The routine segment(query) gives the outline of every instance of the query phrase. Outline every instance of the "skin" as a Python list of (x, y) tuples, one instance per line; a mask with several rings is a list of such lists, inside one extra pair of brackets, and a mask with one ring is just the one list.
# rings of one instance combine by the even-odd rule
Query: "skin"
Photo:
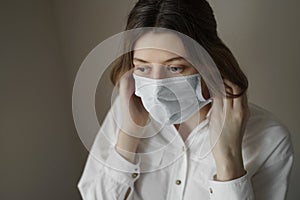
[[(223, 131), (212, 149), (213, 156), (215, 160), (217, 172), (213, 179), (220, 181), (228, 181), (242, 176), (246, 173), (244, 166), (242, 155), (242, 140), (247, 122), (250, 115), (247, 100), (246, 93), (240, 97), (232, 99), (231, 98), (217, 97), (213, 98), (213, 102), (203, 107), (186, 121), (180, 124), (174, 125), (184, 141), (189, 134), (204, 118), (211, 107), (213, 108), (210, 116), (210, 123), (213, 126), (209, 126), (211, 143), (217, 139), (219, 131)], [(169, 59), (174, 58), (178, 58), (178, 55), (172, 53), (167, 51), (156, 49), (142, 49), (134, 51), (133, 59), (134, 69), (122, 76), (119, 82), (119, 91), (122, 107), (123, 119), (131, 118), (135, 123), (126, 121), (121, 128), (116, 145), (118, 152), (130, 162), (135, 163), (135, 155), (140, 139), (127, 134), (123, 130), (128, 130), (135, 131), (135, 127), (134, 123), (142, 127), (146, 124), (149, 114), (145, 109), (140, 98), (134, 95), (134, 80), (131, 73), (154, 79), (191, 75), (199, 72), (188, 62), (184, 59)], [(167, 39), (174, 43), (180, 44), (180, 39), (173, 35), (163, 34), (150, 34), (140, 38), (137, 43), (137, 46), (147, 45), (148, 41), (164, 43)], [(228, 80), (224, 79), (224, 83), (230, 86), (226, 90), (238, 95), (240, 88)], [(204, 81), (202, 83), (202, 93), (205, 98), (209, 97), (208, 89)], [(183, 45), (179, 46), (180, 50), (184, 51)], [(222, 124), (225, 116), (224, 125)], [(227, 109), (224, 109), (225, 104)]]

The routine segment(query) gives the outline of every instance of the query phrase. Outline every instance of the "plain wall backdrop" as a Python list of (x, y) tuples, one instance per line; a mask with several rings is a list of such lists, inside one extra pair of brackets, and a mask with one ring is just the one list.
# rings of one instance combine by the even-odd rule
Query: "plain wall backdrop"
[[(136, 1), (116, 0), (105, 1), (101, 0), (47, 0), (7, 1), (1, 0), (0, 5), (0, 118), (0, 154), (1, 158), (0, 167), (0, 199), (6, 200), (25, 199), (41, 199), (45, 200), (62, 199), (81, 199), (77, 187), (77, 183), (82, 173), (88, 153), (79, 139), (73, 122), (71, 104), (72, 89), (76, 74), (83, 60), (92, 49), (105, 39), (124, 30), (127, 16), (130, 10)], [(214, 10), (220, 36), (232, 51), (249, 79), (249, 100), (273, 112), (290, 130), (293, 141), (295, 153), (295, 163), (293, 168), (288, 196), (288, 200), (300, 199), (300, 192), (298, 188), (300, 175), (300, 129), (299, 125), (300, 101), (299, 87), (300, 61), (300, 27), (299, 23), (300, 15), (300, 2), (295, 0), (266, 0), (262, 1), (256, 0), (249, 1), (231, 0), (208, 0)], [(96, 96), (96, 107), (99, 121), (102, 121), (110, 105), (110, 98), (112, 86), (108, 79), (109, 70), (104, 78), (100, 81)]]

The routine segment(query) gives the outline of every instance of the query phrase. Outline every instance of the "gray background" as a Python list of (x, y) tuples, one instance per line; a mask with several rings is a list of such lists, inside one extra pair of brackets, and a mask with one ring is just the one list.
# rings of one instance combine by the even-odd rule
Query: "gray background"
[[(100, 1), (92, 0), (48, 0), (6, 1), (2, 0), (0, 7), (0, 92), (0, 155), (1, 159), (0, 168), (0, 199), (6, 200), (23, 199), (81, 199), (76, 186), (86, 160), (87, 153), (78, 136), (72, 119), (71, 100), (72, 87), (76, 73), (85, 56), (100, 42), (124, 29), (127, 15), (135, 1), (121, 0)], [(299, 120), (300, 106), (299, 84), (300, 64), (299, 56), (300, 48), (300, 22), (299, 1), (295, 0), (254, 0), (250, 1), (232, 0), (214, 0), (210, 3), (214, 9), (220, 35), (235, 55), (249, 79), (250, 85), (249, 92), (251, 101), (271, 111), (287, 125), (291, 132), (295, 151), (295, 163), (292, 173), (288, 199), (300, 199), (299, 183), (300, 163), (300, 134)], [(101, 122), (109, 105), (110, 93), (103, 90), (112, 87), (106, 76), (100, 83), (96, 94), (98, 116)]]

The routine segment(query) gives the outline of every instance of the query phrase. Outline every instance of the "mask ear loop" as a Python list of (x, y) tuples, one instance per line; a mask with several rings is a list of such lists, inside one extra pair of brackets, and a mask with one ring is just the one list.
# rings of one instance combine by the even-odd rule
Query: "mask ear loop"
[(196, 94), (199, 101), (207, 101), (207, 98), (206, 100), (202, 94), (202, 89), (201, 85), (202, 87), (201, 80), (201, 76), (200, 74), (197, 78), (197, 83), (198, 81), (196, 89)]

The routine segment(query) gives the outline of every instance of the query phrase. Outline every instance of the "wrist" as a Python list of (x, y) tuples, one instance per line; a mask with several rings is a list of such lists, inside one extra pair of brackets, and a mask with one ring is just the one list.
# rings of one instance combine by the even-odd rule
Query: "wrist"
[(216, 167), (217, 173), (215, 179), (221, 181), (226, 181), (238, 178), (246, 174), (246, 169), (245, 171), (244, 166), (242, 156), (235, 156), (237, 157), (231, 156), (227, 156), (229, 157), (224, 157), (221, 159), (216, 160)]
[(122, 156), (130, 162), (134, 163), (136, 158), (136, 151), (138, 147), (139, 141), (140, 143), (140, 138), (134, 137), (127, 134), (120, 130), (118, 137), (118, 139), (116, 145), (116, 151)]
[[(224, 149), (221, 151), (216, 151), (220, 149), (214, 149), (213, 153), (216, 164), (216, 169), (217, 173), (215, 179), (221, 181), (226, 181), (238, 178), (246, 174), (244, 167), (242, 155), (242, 152), (240, 148), (222, 148)], [(223, 150), (225, 149), (227, 149), (228, 150)]]
[(244, 167), (234, 166), (222, 166), (224, 167), (220, 167), (217, 169), (217, 173), (214, 177), (215, 180), (220, 181), (227, 181), (239, 178), (246, 174), (246, 169), (245, 171)]
[(117, 141), (116, 147), (124, 151), (132, 152), (136, 152), (138, 145), (140, 141), (140, 138), (132, 136), (127, 134), (121, 130), (120, 130)]

